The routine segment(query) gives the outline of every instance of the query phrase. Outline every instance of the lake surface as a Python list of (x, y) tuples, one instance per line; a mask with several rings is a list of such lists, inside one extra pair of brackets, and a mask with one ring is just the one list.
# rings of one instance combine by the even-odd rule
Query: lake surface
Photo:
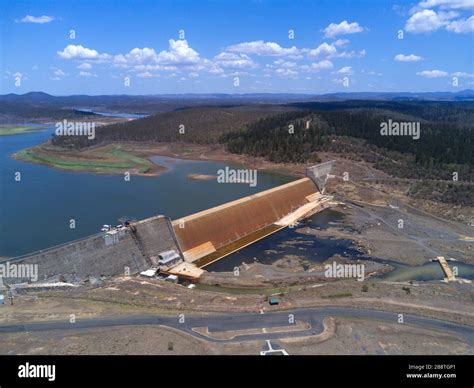
[(147, 115), (132, 114), (128, 113), (112, 112), (100, 112), (85, 108), (76, 108), (76, 111), (86, 113), (93, 113), (99, 116), (109, 117), (130, 118), (134, 119), (146, 117)]

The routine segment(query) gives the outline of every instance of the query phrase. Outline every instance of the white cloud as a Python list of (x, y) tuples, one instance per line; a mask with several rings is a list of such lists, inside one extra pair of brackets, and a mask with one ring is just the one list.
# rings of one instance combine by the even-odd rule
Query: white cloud
[[(142, 72), (147, 71), (178, 71), (178, 66), (148, 64), (137, 64), (132, 67), (134, 71)], [(130, 68), (129, 64), (124, 63), (126, 64), (114, 64), (113, 67), (124, 68)]]
[(342, 67), (342, 68), (338, 70), (338, 73), (346, 75), (352, 75), (353, 73), (352, 67), (350, 66), (345, 66), (347, 67)]
[(65, 77), (67, 75), (64, 71), (60, 69), (56, 69), (53, 74), (58, 77)]
[(326, 37), (331, 38), (335, 38), (336, 36), (343, 35), (358, 33), (363, 32), (364, 28), (357, 23), (358, 22), (349, 23), (345, 20), (338, 24), (332, 23), (323, 30)]
[(406, 21), (405, 30), (409, 32), (416, 33), (422, 33), (434, 31), (446, 26), (449, 24), (449, 20), (459, 15), (454, 12), (440, 12), (438, 13), (433, 10), (425, 9), (414, 14)]
[(315, 49), (312, 49), (307, 52), (309, 57), (316, 58), (316, 59), (321, 58), (330, 58), (336, 55), (337, 51), (336, 47), (332, 44), (327, 44), (329, 43), (324, 42)]
[(153, 76), (153, 74), (147, 71), (146, 72), (142, 72), (137, 74), (137, 77), (142, 78), (152, 78)]
[(334, 44), (335, 46), (340, 47), (344, 47), (348, 45), (349, 44), (349, 40), (347, 39), (339, 39), (334, 42)]
[(26, 15), (26, 16), (19, 20), (15, 20), (16, 23), (28, 23), (43, 24), (52, 22), (54, 19), (54, 17), (45, 15), (40, 16), (36, 16)]
[(160, 52), (156, 58), (156, 62), (162, 64), (195, 64), (200, 61), (200, 57), (197, 51), (191, 48), (186, 40), (177, 40), (169, 39), (169, 49)]
[(227, 52), (222, 52), (214, 58), (215, 60), (215, 64), (222, 67), (227, 68), (248, 68), (248, 69), (257, 67), (256, 63), (246, 54), (239, 54)]
[(419, 3), (418, 6), (422, 8), (434, 8), (440, 6), (441, 8), (462, 9), (469, 9), (474, 8), (474, 2), (471, 0), (426, 0)]
[(344, 84), (342, 83), (347, 82), (347, 77), (343, 77), (345, 78), (337, 79), (339, 78), (333, 79), (332, 78), (332, 82), (338, 84)]
[(278, 75), (282, 77), (286, 77), (295, 78), (298, 74), (298, 72), (291, 69), (285, 68), (280, 68), (275, 71), (275, 73)]
[(69, 74), (66, 73), (61, 69), (55, 67), (51, 67), (52, 71), (53, 69), (53, 73), (50, 77), (51, 80), (55, 81), (59, 81), (63, 79), (65, 77), (69, 75)]
[[(296, 62), (286, 61), (282, 59), (278, 59), (273, 62), (273, 64), (280, 67), (281, 68), (295, 68), (298, 66)], [(270, 66), (271, 68), (271, 65)]]
[(66, 59), (88, 59), (93, 60), (100, 59), (104, 59), (108, 57), (108, 54), (99, 54), (99, 52), (95, 50), (83, 47), (82, 45), (71, 45), (66, 46), (63, 51), (58, 51), (57, 53), (61, 58)]
[(358, 52), (357, 52), (353, 50), (351, 51), (344, 51), (337, 54), (336, 57), (340, 58), (344, 58), (349, 59), (347, 58), (352, 58), (356, 57), (361, 58), (365, 57), (366, 53), (366, 50), (364, 49)]
[(287, 48), (281, 47), (278, 43), (272, 42), (265, 42), (262, 40), (258, 40), (260, 41), (245, 42), (229, 46), (226, 49), (227, 52), (233, 52), (251, 55), (252, 54), (263, 56), (297, 56), (300, 54), (298, 49), (295, 47)]
[(81, 71), (78, 75), (82, 77), (97, 77), (97, 75), (90, 72)]
[(152, 48), (145, 47), (143, 48), (135, 48), (131, 50), (126, 54), (118, 54), (113, 57), (113, 62), (117, 65), (130, 66), (138, 64), (144, 64), (177, 65), (191, 65), (199, 63), (201, 59), (198, 52), (191, 48), (186, 40), (177, 40), (172, 39), (168, 40), (169, 46), (168, 50), (164, 50), (158, 53)]
[(416, 74), (423, 77), (428, 78), (439, 78), (448, 76), (448, 73), (444, 71), (438, 70), (423, 70), (425, 71), (417, 72)]
[(327, 60), (323, 60), (318, 62), (312, 63), (310, 66), (306, 65), (302, 66), (301, 68), (307, 71), (312, 72), (318, 72), (322, 70), (326, 70), (331, 69), (333, 68), (333, 64), (331, 61)]
[(88, 70), (92, 68), (92, 65), (89, 63), (85, 62), (76, 67), (81, 70)]
[(444, 29), (450, 32), (459, 33), (470, 33), (474, 31), (474, 15), (464, 15), (464, 19), (461, 15), (462, 12), (474, 8), (474, 0), (426, 0), (420, 2), (411, 9), (411, 17), (406, 21), (405, 28), (406, 31), (414, 33), (425, 33), (435, 31), (440, 29)]
[(447, 30), (450, 31), (457, 33), (465, 33), (474, 32), (474, 15), (466, 19), (460, 19), (450, 22), (446, 27)]
[(460, 78), (474, 78), (474, 73), (460, 72), (455, 72), (451, 74), (452, 76)]
[(337, 57), (340, 58), (348, 59), (356, 57), (357, 53), (356, 52), (352, 50), (353, 51), (345, 51), (337, 54)]
[[(133, 68), (139, 66), (150, 66), (150, 69), (135, 69), (139, 71), (158, 70), (173, 71), (177, 69), (177, 66), (207, 66), (209, 62), (201, 59), (198, 52), (191, 48), (186, 40), (177, 40), (169, 39), (169, 48), (158, 53), (152, 48), (134, 48), (125, 54), (112, 55), (104, 53), (100, 53), (96, 50), (84, 47), (80, 45), (69, 45), (62, 51), (57, 52), (61, 58), (66, 59), (86, 60), (90, 61), (111, 63), (113, 67), (127, 69)], [(91, 63), (83, 63), (78, 68), (82, 70), (86, 70), (90, 69)]]
[(213, 64), (211, 65), (210, 66), (208, 72), (211, 74), (217, 75), (218, 74), (223, 74), (224, 72), (224, 70), (218, 66), (214, 64)]
[(399, 54), (394, 57), (395, 62), (396, 61), (403, 62), (416, 62), (422, 60), (424, 59), (420, 56), (419, 56), (412, 54), (408, 55), (400, 54)]
[(366, 56), (366, 51), (362, 50), (358, 52), (354, 51), (346, 51), (338, 52), (336, 46), (339, 41), (339, 45), (340, 44), (339, 40), (335, 42), (330, 44), (325, 42), (320, 45), (314, 49), (301, 49), (300, 51), (307, 54), (310, 58), (319, 59), (329, 59), (334, 57), (341, 58), (351, 58), (358, 57), (360, 58)]
[(140, 63), (153, 62), (157, 62), (158, 55), (153, 48), (143, 47), (145, 48), (134, 48), (128, 53), (124, 55), (120, 54), (114, 58), (115, 61), (121, 63)]
[[(230, 46), (224, 51), (212, 58), (202, 58), (196, 50), (190, 47), (187, 41), (170, 39), (168, 49), (160, 51), (150, 47), (134, 48), (125, 53), (107, 54), (94, 49), (72, 44), (57, 52), (60, 58), (78, 61), (77, 68), (81, 70), (80, 77), (95, 76), (88, 72), (98, 63), (107, 64), (112, 68), (125, 70), (141, 78), (158, 77), (161, 72), (173, 73), (177, 80), (183, 76), (194, 78), (203, 72), (209, 75), (228, 76), (227, 69), (231, 71), (239, 71), (262, 68), (272, 74), (277, 74), (281, 76), (295, 77), (299, 71), (315, 72), (334, 68), (330, 58), (349, 58), (365, 56), (365, 49), (359, 52), (353, 51), (338, 52), (338, 48), (346, 45), (350, 42), (345, 39), (339, 39), (331, 44), (324, 42), (314, 49), (293, 47), (285, 48), (274, 42), (256, 41), (242, 43)], [(261, 64), (251, 55), (277, 57), (273, 63)], [(313, 61), (302, 65), (296, 61), (303, 59), (303, 53)]]

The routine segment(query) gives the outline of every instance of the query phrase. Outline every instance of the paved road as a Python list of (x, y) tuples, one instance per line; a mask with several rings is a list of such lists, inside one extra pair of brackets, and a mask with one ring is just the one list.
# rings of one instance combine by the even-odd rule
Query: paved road
[[(76, 320), (75, 324), (65, 321), (35, 322), (0, 326), (0, 333), (29, 332), (52, 330), (72, 330), (107, 327), (141, 325), (162, 325), (178, 329), (197, 337), (203, 338), (215, 342), (232, 342), (250, 340), (277, 339), (286, 337), (297, 337), (318, 334), (323, 331), (323, 320), (327, 317), (340, 317), (368, 319), (396, 323), (398, 318), (397, 313), (365, 309), (355, 309), (343, 307), (323, 307), (321, 308), (299, 309), (261, 314), (227, 314), (207, 316), (184, 316), (184, 322), (180, 322), (180, 317), (145, 315), (119, 316), (109, 318)], [(307, 322), (311, 325), (311, 329), (293, 332), (265, 333), (246, 335), (241, 335), (229, 340), (220, 340), (206, 337), (191, 330), (197, 327), (208, 327), (210, 333), (234, 330), (257, 329), (289, 326), (290, 313), (295, 320)], [(474, 326), (463, 325), (434, 319), (426, 317), (404, 314), (404, 324), (419, 326), (424, 328), (451, 332), (460, 336), (474, 347)]]

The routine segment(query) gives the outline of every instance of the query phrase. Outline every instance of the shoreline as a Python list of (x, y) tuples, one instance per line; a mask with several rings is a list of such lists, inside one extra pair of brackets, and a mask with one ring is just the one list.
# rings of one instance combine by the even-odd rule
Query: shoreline
[(10, 125), (0, 125), (0, 136), (12, 136), (26, 134), (38, 131), (44, 130), (46, 128), (42, 127), (36, 127), (29, 125), (21, 125), (14, 124)]
[(153, 156), (145, 156), (136, 154), (124, 149), (122, 143), (116, 144), (110, 144), (84, 150), (80, 152), (62, 149), (57, 149), (53, 150), (49, 141), (36, 146), (18, 151), (10, 155), (12, 159), (34, 164), (46, 166), (63, 172), (85, 173), (114, 176), (115, 175), (122, 175), (128, 172), (132, 176), (141, 176), (150, 177), (157, 176), (169, 170), (167, 167), (158, 164), (149, 159)]
[[(266, 161), (264, 159), (229, 153), (220, 145), (203, 145), (183, 143), (163, 143), (148, 145), (127, 142), (102, 144), (82, 150), (53, 149), (49, 141), (33, 147), (21, 150), (11, 155), (12, 159), (34, 164), (43, 165), (63, 171), (91, 173), (101, 175), (122, 175), (125, 171), (136, 176), (157, 176), (169, 170), (168, 168), (153, 161), (153, 157), (158, 156), (174, 158), (183, 160), (200, 161), (229, 162), (233, 164), (264, 171), (294, 177), (304, 176), (305, 164), (283, 164)], [(133, 162), (137, 165), (126, 168), (114, 166), (115, 160), (107, 164), (103, 161), (112, 148), (119, 149), (129, 161)], [(150, 172), (142, 172), (138, 169), (143, 166), (143, 160), (148, 160)], [(74, 168), (79, 164), (80, 168)]]

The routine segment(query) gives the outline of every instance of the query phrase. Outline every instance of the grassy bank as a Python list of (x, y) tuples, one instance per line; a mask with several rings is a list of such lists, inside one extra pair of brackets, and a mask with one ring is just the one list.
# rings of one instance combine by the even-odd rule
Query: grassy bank
[(14, 135), (18, 134), (25, 133), (37, 130), (38, 129), (30, 126), (18, 126), (0, 125), (0, 136), (10, 135)]
[(119, 144), (108, 145), (82, 151), (72, 151), (49, 146), (48, 144), (43, 144), (39, 146), (23, 150), (13, 155), (14, 158), (29, 162), (43, 164), (56, 168), (68, 171), (81, 172), (91, 172), (99, 174), (121, 174), (128, 172), (133, 175), (154, 175), (165, 169), (156, 165), (149, 160), (143, 155), (138, 155), (123, 145)]

